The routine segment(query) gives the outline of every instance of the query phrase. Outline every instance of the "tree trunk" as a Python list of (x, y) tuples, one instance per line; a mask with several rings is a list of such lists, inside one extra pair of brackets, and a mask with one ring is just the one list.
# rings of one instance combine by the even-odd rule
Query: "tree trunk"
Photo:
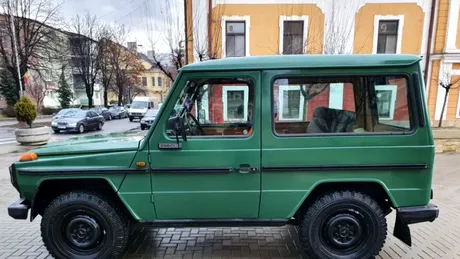
[(449, 91), (449, 88), (445, 88), (445, 94), (442, 108), (441, 113), (440, 120), (439, 118), (439, 123), (438, 127), (441, 127), (442, 126), (443, 116), (445, 110), (446, 102), (447, 104), (447, 99)]
[(123, 93), (120, 88), (118, 95), (118, 104), (120, 107), (123, 99)]
[(108, 86), (104, 87), (104, 107), (107, 107), (108, 105)]

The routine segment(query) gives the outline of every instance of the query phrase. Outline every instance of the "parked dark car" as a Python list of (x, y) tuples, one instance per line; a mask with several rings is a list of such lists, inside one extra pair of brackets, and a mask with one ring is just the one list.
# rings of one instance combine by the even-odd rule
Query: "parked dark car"
[(140, 120), (140, 124), (141, 130), (146, 130), (144, 129), (150, 128), (150, 127), (154, 121), (159, 110), (157, 109), (148, 109), (144, 117)]
[(120, 119), (129, 117), (126, 111), (123, 107), (115, 106), (113, 106), (108, 109), (108, 110), (111, 114), (111, 117), (115, 119)]
[(105, 122), (104, 118), (100, 115), (93, 111), (76, 110), (72, 110), (64, 114), (63, 116), (56, 120), (52, 121), (51, 126), (54, 132), (58, 134), (61, 130), (68, 131), (72, 131), (80, 133), (90, 130), (96, 129), (101, 130)]
[(105, 120), (111, 120), (112, 118), (112, 114), (107, 108), (103, 107), (94, 107), (96, 108), (92, 108), (89, 110), (95, 111), (98, 115), (102, 115), (103, 116)]
[(52, 121), (53, 121), (60, 118), (61, 117), (66, 113), (70, 111), (80, 110), (80, 108), (64, 108), (66, 109), (61, 109), (58, 113), (54, 114), (53, 113)]

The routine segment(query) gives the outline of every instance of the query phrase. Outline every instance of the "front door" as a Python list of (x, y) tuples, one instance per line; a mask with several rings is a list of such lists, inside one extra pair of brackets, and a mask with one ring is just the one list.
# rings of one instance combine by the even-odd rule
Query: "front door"
[[(260, 72), (240, 72), (236, 73), (215, 73), (183, 74), (160, 112), (158, 121), (153, 126), (150, 142), (152, 173), (151, 179), (154, 205), (158, 219), (204, 219), (257, 218), (259, 210), (260, 188), (261, 139), (260, 114)], [(186, 115), (185, 131), (187, 136), (187, 141), (180, 139), (181, 149), (169, 149), (166, 144), (176, 144), (173, 127), (167, 126), (169, 120), (182, 112)]]

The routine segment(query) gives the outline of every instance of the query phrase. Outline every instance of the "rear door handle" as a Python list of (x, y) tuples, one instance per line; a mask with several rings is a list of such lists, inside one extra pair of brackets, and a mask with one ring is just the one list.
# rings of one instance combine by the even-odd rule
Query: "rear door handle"
[(251, 172), (255, 172), (258, 171), (257, 167), (252, 167), (248, 164), (240, 164), (240, 167), (236, 169), (240, 172), (238, 173), (246, 174)]

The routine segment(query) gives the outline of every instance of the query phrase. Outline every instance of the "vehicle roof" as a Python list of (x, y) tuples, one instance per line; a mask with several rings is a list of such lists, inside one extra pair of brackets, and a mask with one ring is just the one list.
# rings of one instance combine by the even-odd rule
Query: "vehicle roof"
[(144, 96), (135, 96), (133, 100), (139, 99), (142, 100), (152, 99), (154, 97)]
[(180, 69), (184, 71), (223, 70), (246, 70), (251, 69), (255, 70), (284, 69), (313, 68), (324, 68), (363, 67), (374, 67), (397, 66), (408, 66), (420, 61), (421, 57), (416, 55), (404, 54), (332, 54), (328, 55), (324, 54), (310, 54), (306, 55), (273, 55), (242, 57), (231, 57), (194, 63), (185, 66)]

